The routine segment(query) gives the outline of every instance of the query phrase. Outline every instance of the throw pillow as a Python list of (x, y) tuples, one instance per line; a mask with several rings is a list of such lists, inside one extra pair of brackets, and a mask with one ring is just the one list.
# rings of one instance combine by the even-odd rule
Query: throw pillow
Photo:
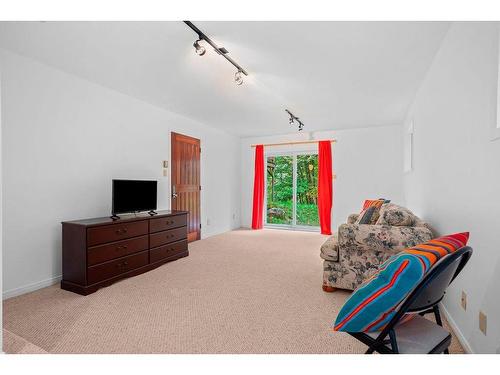
[(372, 206), (379, 207), (379, 208), (384, 204), (386, 200), (382, 198), (378, 199), (372, 200), (365, 200), (362, 207), (362, 211)]
[(375, 224), (379, 217), (379, 213), (380, 209), (385, 202), (385, 199), (379, 199), (375, 200), (365, 200), (363, 206), (362, 210), (355, 223), (356, 224)]
[(374, 224), (377, 220), (379, 216), (377, 207), (373, 206), (371, 206), (361, 212), (356, 221), (355, 224)]
[(385, 204), (381, 207), (378, 220), (376, 222), (377, 225), (402, 226), (414, 226), (419, 220), (419, 218), (413, 214), (410, 210), (404, 207), (391, 203)]
[(391, 257), (379, 267), (378, 271), (357, 288), (345, 303), (338, 315), (334, 325), (334, 331), (357, 332), (366, 332), (381, 331), (394, 315), (396, 308), (408, 295), (437, 261), (447, 255), (465, 246), (469, 237), (469, 232), (463, 232), (437, 238), (403, 251)]

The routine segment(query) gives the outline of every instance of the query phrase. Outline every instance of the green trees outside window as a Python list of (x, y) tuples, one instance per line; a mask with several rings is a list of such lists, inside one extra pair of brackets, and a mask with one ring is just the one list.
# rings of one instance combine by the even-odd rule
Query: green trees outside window
[(301, 226), (319, 226), (317, 202), (318, 155), (314, 154), (297, 154), (295, 158), (292, 156), (269, 156), (267, 159), (267, 223), (272, 224), (276, 224), (293, 225), (294, 203), (294, 159), (296, 164), (296, 217), (295, 224)]

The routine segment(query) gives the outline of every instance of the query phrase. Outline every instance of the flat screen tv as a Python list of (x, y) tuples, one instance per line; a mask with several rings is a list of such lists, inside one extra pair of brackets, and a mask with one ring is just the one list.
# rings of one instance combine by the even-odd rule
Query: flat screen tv
[(146, 211), (154, 212), (157, 208), (157, 181), (151, 180), (123, 180), (113, 179), (112, 184), (112, 215), (115, 216), (119, 214)]

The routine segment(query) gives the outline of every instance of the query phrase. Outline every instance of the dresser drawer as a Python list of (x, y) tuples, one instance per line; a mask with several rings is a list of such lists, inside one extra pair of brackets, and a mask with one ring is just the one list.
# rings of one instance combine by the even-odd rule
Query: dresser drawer
[(150, 233), (153, 233), (171, 229), (187, 225), (187, 215), (177, 215), (175, 216), (167, 217), (152, 219), (150, 221)]
[(118, 259), (87, 268), (87, 284), (93, 284), (113, 277), (148, 264), (149, 255), (147, 250), (143, 252)]
[(89, 228), (87, 232), (87, 242), (88, 246), (92, 246), (109, 242), (112, 242), (148, 234), (148, 220), (135, 222), (109, 225), (96, 228)]
[(150, 250), (150, 263), (152, 263), (174, 256), (174, 255), (186, 252), (188, 249), (188, 245), (187, 240), (182, 240), (177, 242), (155, 248)]
[(143, 236), (130, 239), (97, 246), (88, 249), (87, 256), (88, 266), (90, 266), (110, 260), (135, 253), (142, 251), (147, 250), (149, 246), (148, 237), (147, 235)]
[(187, 227), (178, 228), (166, 231), (155, 233), (149, 235), (150, 241), (150, 248), (152, 248), (160, 246), (187, 238)]

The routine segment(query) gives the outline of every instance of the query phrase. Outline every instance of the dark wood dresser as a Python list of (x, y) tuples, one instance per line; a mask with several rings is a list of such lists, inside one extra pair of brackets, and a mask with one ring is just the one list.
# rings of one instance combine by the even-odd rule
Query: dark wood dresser
[(115, 221), (107, 217), (64, 222), (62, 224), (62, 258), (63, 276), (60, 288), (84, 295), (88, 295), (101, 287), (108, 285), (120, 279), (144, 273), (165, 263), (188, 255), (187, 230), (187, 211), (161, 211), (153, 217), (148, 214), (127, 215)]

